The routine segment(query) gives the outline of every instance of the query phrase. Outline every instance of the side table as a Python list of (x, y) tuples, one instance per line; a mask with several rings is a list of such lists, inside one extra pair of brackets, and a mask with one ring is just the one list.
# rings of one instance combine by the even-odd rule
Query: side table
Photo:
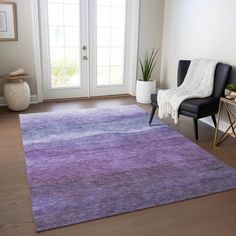
[[(235, 111), (232, 111), (233, 106), (234, 107), (236, 108), (236, 101), (227, 99), (225, 98), (221, 98), (220, 101), (219, 109), (219, 113), (218, 118), (217, 125), (215, 133), (214, 146), (222, 151), (227, 154), (232, 156), (236, 157), (236, 153), (232, 154), (220, 148), (220, 144), (229, 137), (232, 137), (236, 139), (236, 115)], [(224, 109), (225, 109), (229, 124), (228, 128), (222, 133), (224, 134), (219, 135), (219, 128), (222, 115)]]
[(21, 75), (12, 77), (8, 75), (2, 76), (0, 78), (5, 80), (4, 85), (4, 95), (9, 109), (13, 111), (21, 111), (25, 110), (29, 107), (30, 103), (30, 89), (28, 84), (25, 80), (29, 78), (29, 75), (25, 74)]

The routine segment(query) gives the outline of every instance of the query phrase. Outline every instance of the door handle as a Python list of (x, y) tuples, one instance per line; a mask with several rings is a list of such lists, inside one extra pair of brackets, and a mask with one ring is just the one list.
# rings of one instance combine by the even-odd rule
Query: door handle
[(88, 60), (88, 57), (87, 56), (83, 56), (82, 60), (83, 59), (84, 60)]
[(87, 46), (83, 46), (82, 48), (83, 50), (87, 50)]

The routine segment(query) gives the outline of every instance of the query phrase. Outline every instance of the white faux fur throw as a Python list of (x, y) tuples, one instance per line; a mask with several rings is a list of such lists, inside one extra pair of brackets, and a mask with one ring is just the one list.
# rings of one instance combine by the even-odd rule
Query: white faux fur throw
[(177, 125), (178, 122), (178, 111), (181, 104), (184, 100), (194, 98), (203, 98), (211, 96), (213, 91), (215, 70), (218, 63), (219, 62), (211, 60), (203, 59), (193, 59), (190, 64), (189, 68), (183, 83), (180, 87), (166, 90), (159, 90), (157, 97), (159, 109), (159, 116), (161, 119), (166, 117), (171, 116), (174, 120)]

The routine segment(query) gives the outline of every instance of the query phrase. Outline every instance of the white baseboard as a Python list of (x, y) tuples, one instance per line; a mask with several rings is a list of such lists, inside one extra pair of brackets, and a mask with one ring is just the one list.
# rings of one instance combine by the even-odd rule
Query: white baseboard
[[(207, 117), (199, 120), (203, 121), (202, 122), (207, 124), (213, 127), (215, 127), (211, 118), (212, 117)], [(230, 125), (226, 122), (221, 120), (220, 123), (219, 130), (223, 131), (224, 132), (229, 126)]]
[[(31, 95), (31, 99), (30, 103), (33, 104), (37, 104), (38, 103), (38, 99), (37, 95)], [(4, 97), (0, 97), (0, 106), (7, 106), (6, 102)]]

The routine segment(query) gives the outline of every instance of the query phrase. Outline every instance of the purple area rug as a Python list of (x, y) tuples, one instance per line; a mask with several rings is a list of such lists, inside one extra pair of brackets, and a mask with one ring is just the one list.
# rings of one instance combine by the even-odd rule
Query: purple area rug
[(92, 109), (61, 113), (41, 113), (20, 115), (27, 169), (32, 198), (33, 212), (37, 231), (42, 231), (123, 213), (197, 197), (236, 188), (236, 171), (222, 162), (158, 120), (154, 121), (153, 126), (148, 126), (149, 115), (136, 105), (104, 109)]

